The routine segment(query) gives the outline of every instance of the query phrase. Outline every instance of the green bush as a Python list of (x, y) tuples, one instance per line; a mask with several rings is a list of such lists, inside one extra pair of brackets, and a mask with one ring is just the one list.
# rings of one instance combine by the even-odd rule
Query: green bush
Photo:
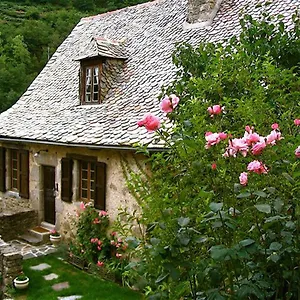
[(128, 185), (142, 206), (143, 216), (141, 221), (148, 230), (143, 249), (137, 247), (140, 257), (137, 268), (148, 284), (144, 292), (153, 299), (240, 299), (299, 299), (300, 232), (300, 180), (299, 156), (295, 149), (300, 146), (299, 124), (300, 115), (299, 38), (299, 20), (296, 13), (293, 17), (294, 26), (289, 32), (279, 16), (275, 19), (265, 14), (257, 21), (246, 15), (241, 21), (243, 31), (238, 38), (233, 38), (221, 44), (201, 44), (196, 50), (187, 44), (181, 45), (174, 54), (174, 62), (179, 69), (178, 78), (164, 93), (180, 95), (178, 107), (172, 107), (173, 97), (167, 97), (162, 101), (170, 101), (171, 112), (166, 114), (173, 127), (162, 125), (157, 131), (158, 136), (164, 141), (169, 150), (151, 155), (149, 159), (152, 169), (152, 177), (148, 181), (143, 174), (129, 176)]

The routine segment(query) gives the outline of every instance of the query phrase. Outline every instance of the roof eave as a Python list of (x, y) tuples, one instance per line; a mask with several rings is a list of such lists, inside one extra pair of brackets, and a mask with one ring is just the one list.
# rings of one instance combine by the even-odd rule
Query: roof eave
[[(19, 143), (25, 143), (34, 144), (47, 145), (56, 146), (71, 147), (78, 148), (82, 147), (96, 150), (99, 149), (117, 150), (126, 151), (137, 151), (136, 147), (128, 145), (99, 145), (95, 144), (73, 143), (67, 143), (51, 141), (30, 139), (20, 138), (6, 137), (0, 136), (0, 142)], [(167, 149), (168, 148), (158, 147), (148, 147), (147, 150), (151, 152), (155, 152), (166, 151)]]

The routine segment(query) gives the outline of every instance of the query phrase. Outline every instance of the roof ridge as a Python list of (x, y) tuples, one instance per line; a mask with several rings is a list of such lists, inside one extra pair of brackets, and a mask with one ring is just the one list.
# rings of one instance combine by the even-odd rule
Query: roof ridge
[(121, 11), (136, 8), (141, 8), (150, 6), (160, 2), (166, 1), (164, 0), (151, 0), (149, 1), (144, 3), (136, 4), (138, 5), (129, 6), (119, 9), (112, 11), (110, 11), (103, 13), (92, 16), (85, 17), (81, 18), (81, 21), (87, 21), (96, 19), (100, 17), (107, 16), (105, 15), (110, 15)]

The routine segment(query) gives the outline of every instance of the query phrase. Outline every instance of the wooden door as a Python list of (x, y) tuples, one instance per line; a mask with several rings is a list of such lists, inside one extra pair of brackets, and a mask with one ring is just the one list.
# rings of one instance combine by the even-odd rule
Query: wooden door
[(43, 166), (43, 172), (44, 176), (43, 180), (44, 184), (44, 221), (53, 224), (55, 224), (55, 168), (53, 167), (47, 166)]

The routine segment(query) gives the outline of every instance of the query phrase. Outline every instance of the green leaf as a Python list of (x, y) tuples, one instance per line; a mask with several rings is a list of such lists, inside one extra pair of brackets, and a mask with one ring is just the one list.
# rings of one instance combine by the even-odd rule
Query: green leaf
[(246, 247), (254, 244), (255, 242), (255, 240), (250, 239), (246, 239), (241, 241), (240, 240), (239, 244), (244, 247)]
[(282, 244), (281, 244), (277, 242), (272, 242), (270, 245), (269, 249), (273, 251), (277, 251), (281, 249), (282, 248)]
[(267, 194), (265, 192), (261, 191), (256, 191), (252, 193), (260, 197), (266, 198), (267, 196)]
[(190, 218), (186, 217), (188, 218), (181, 217), (177, 219), (179, 226), (184, 227), (185, 227), (189, 224), (190, 220)]
[(160, 242), (161, 240), (157, 238), (152, 238), (151, 237), (150, 242), (153, 246), (157, 246)]
[(238, 195), (237, 196), (238, 199), (245, 198), (247, 198), (251, 196), (251, 193), (247, 192), (243, 192), (245, 193), (242, 193)]
[(267, 204), (257, 204), (259, 205), (255, 205), (256, 209), (261, 212), (269, 214), (270, 212), (271, 214), (271, 206)]
[(187, 234), (183, 233), (182, 233), (178, 235), (179, 242), (183, 245), (186, 246), (188, 245), (191, 239)]
[(223, 206), (223, 203), (221, 203), (211, 202), (209, 206), (212, 211), (216, 213), (217, 212), (221, 210)]
[(277, 212), (281, 212), (284, 204), (284, 202), (277, 198), (274, 202), (274, 208)]
[(222, 245), (217, 245), (219, 246), (213, 246), (210, 248), (211, 256), (213, 259), (218, 260), (224, 260), (225, 258), (228, 254), (228, 249), (226, 248)]
[(274, 253), (272, 254), (267, 258), (269, 259), (276, 263), (280, 258), (280, 256), (278, 254)]
[(295, 182), (293, 178), (287, 173), (284, 172), (284, 173), (281, 174), (291, 183), (294, 184)]
[(161, 274), (156, 280), (155, 283), (157, 284), (165, 280), (169, 275), (169, 273), (165, 274)]

